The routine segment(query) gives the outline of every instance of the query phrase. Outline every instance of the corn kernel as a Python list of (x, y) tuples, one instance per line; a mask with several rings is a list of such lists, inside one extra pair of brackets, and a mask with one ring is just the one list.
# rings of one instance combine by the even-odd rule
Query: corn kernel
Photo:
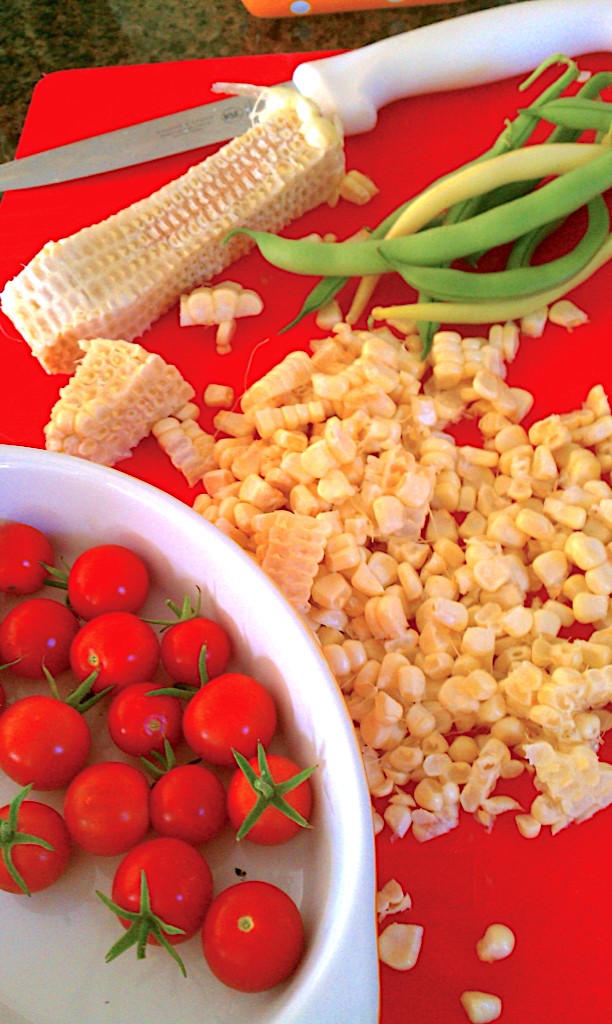
[(412, 924), (404, 924), (393, 922), (386, 927), (380, 935), (378, 941), (378, 949), (379, 957), (382, 962), (396, 970), (406, 971), (412, 969), (416, 964), (420, 954), (424, 931), (423, 926)]
[(572, 604), (574, 614), (577, 621), (584, 624), (590, 624), (598, 622), (604, 619), (607, 614), (609, 601), (607, 595), (603, 594), (602, 595), (581, 591), (575, 595)]
[(588, 588), (592, 593), (602, 595), (608, 595), (612, 594), (612, 562), (608, 561), (600, 565), (585, 572), (585, 581)]
[(516, 517), (516, 525), (521, 531), (538, 540), (547, 540), (551, 538), (555, 532), (552, 524), (545, 514), (526, 508), (522, 508), (518, 513)]
[(540, 822), (535, 819), (531, 814), (520, 814), (515, 817), (515, 823), (520, 833), (523, 837), (528, 839), (537, 838), (541, 831), (542, 826)]
[(564, 550), (568, 558), (582, 570), (594, 569), (607, 562), (607, 553), (604, 544), (595, 537), (591, 537), (580, 530), (571, 534), (567, 539)]
[(475, 990), (469, 990), (463, 992), (460, 998), (461, 1003), (471, 1024), (487, 1024), (498, 1019), (501, 1015), (502, 1007), (501, 999), (495, 995)]
[(234, 400), (234, 390), (231, 386), (211, 383), (206, 388), (203, 396), (205, 405), (210, 408), (219, 407), (227, 407), (231, 406)]

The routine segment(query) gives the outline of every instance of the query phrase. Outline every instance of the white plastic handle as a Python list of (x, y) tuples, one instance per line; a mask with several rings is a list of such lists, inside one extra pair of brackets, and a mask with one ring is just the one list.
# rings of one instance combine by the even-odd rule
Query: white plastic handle
[(543, 60), (555, 53), (573, 57), (583, 54), (612, 50), (612, 0), (524, 0), (518, 3), (455, 17), (384, 39), (357, 50), (299, 65), (294, 72), (293, 83), (302, 94), (314, 100), (324, 113), (336, 112), (347, 134), (357, 134), (372, 129), (376, 123), (378, 110), (390, 102), (413, 95), (477, 85), (532, 71)]

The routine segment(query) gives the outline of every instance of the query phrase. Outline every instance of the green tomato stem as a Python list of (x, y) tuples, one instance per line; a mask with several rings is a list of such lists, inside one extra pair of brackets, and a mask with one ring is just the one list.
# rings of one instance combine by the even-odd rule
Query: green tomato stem
[(257, 801), (242, 823), (236, 835), (238, 841), (245, 837), (268, 807), (274, 807), (288, 818), (304, 828), (311, 828), (310, 823), (283, 798), (285, 794), (296, 788), (314, 772), (317, 765), (306, 768), (282, 783), (276, 783), (271, 773), (263, 744), (258, 742), (258, 758), (259, 776), (254, 770), (244, 756), (233, 748), (232, 752), (238, 766), (257, 795)]
[(107, 907), (118, 917), (131, 923), (125, 932), (106, 954), (105, 961), (109, 963), (130, 948), (135, 945), (137, 959), (145, 959), (149, 935), (153, 936), (170, 954), (178, 965), (184, 977), (186, 977), (186, 971), (183, 961), (174, 948), (168, 941), (166, 935), (183, 935), (184, 930), (164, 922), (151, 908), (149, 889), (145, 871), (141, 870), (140, 909), (136, 912), (126, 910), (96, 889), (96, 894)]
[(17, 827), (19, 809), (32, 789), (33, 783), (23, 789), (15, 796), (10, 805), (8, 818), (0, 820), (0, 855), (9, 874), (15, 883), (27, 896), (31, 896), (31, 891), (21, 874), (15, 866), (13, 859), (13, 848), (19, 844), (37, 845), (49, 851), (54, 851), (53, 845), (40, 837), (31, 834), (20, 832)]

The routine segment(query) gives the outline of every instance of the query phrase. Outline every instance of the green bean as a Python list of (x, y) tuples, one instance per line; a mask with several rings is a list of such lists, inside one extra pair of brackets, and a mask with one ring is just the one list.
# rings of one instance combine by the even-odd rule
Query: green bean
[[(506, 151), (522, 148), (535, 130), (534, 119), (529, 115), (530, 107), (525, 110), (520, 111), (515, 119), (509, 122), (491, 147), (473, 162), (478, 162), (489, 159)], [(553, 65), (559, 63), (566, 65), (566, 69), (552, 85), (547, 88), (535, 102), (545, 102), (560, 96), (567, 87), (579, 77), (579, 70), (575, 62), (561, 54), (555, 54), (542, 62), (519, 87), (519, 91), (525, 91), (546, 70)], [(450, 224), (462, 221), (473, 215), (481, 209), (483, 197), (472, 197), (449, 209), (445, 218), (445, 223)], [(501, 196), (496, 202), (504, 201)]]
[[(350, 276), (333, 274), (330, 280), (322, 279), (308, 295), (299, 313), (283, 330), (293, 326), (308, 314), (320, 308), (337, 295), (350, 280)], [(466, 166), (482, 162), (490, 156), (520, 145), (524, 142), (533, 129), (533, 122), (521, 115), (501, 133), (496, 143), (487, 152)], [(527, 88), (549, 65), (563, 61), (568, 68), (559, 79), (543, 93), (538, 102), (557, 97), (569, 83), (575, 80), (579, 72), (574, 62), (561, 55), (554, 55), (542, 64), (519, 88)], [(401, 205), (384, 219), (372, 233), (372, 238), (382, 238), (393, 229), (394, 225), (413, 204), (415, 200), (411, 199)], [(589, 89), (589, 95), (595, 94), (608, 85), (612, 75), (603, 72), (593, 76), (582, 88), (581, 92)], [(498, 201), (502, 198), (502, 189), (512, 189), (513, 193), (510, 198), (521, 195), (536, 183), (532, 180), (508, 186), (503, 186), (489, 194), (499, 193)], [(365, 275), (370, 278), (368, 296), (373, 290), (376, 278), (382, 271)], [(452, 172), (439, 180), (434, 187), (452, 177), (456, 172)], [(428, 226), (437, 226), (441, 218), (435, 217)], [(487, 195), (480, 197), (486, 204)], [(354, 302), (360, 297), (358, 289)]]
[(566, 216), (612, 186), (612, 150), (604, 147), (602, 153), (584, 166), (568, 171), (535, 191), (512, 202), (477, 215), (465, 222), (428, 229), (413, 235), (385, 240), (379, 244), (380, 253), (391, 262), (397, 259), (423, 266), (433, 266), (448, 263), (482, 249), (484, 242), (489, 249), (508, 242), (559, 217)]
[[(541, 188), (504, 206), (478, 215), (463, 223), (437, 226), (403, 237), (388, 238), (382, 241), (375, 237), (360, 241), (328, 242), (305, 239), (287, 239), (271, 233), (240, 228), (228, 234), (227, 238), (243, 232), (254, 240), (265, 259), (278, 268), (306, 275), (325, 276), (363, 276), (387, 272), (394, 258), (428, 267), (443, 264), (482, 248), (483, 243), (491, 248), (509, 241), (557, 217), (564, 216), (583, 205), (612, 184), (612, 149), (578, 144), (571, 147), (571, 159), (564, 166), (574, 167)], [(533, 147), (517, 153), (510, 153), (496, 158), (498, 171), (510, 164), (516, 178), (518, 172), (515, 163), (520, 162), (529, 177), (536, 165), (541, 169), (546, 165), (539, 159), (545, 157), (552, 170), (557, 163), (557, 154), (547, 146)], [(418, 207), (415, 199), (411, 226), (417, 231), (421, 218), (426, 223), (437, 211), (426, 191), (419, 198), (424, 201)], [(465, 175), (466, 188), (472, 188), (487, 165), (482, 165)], [(449, 184), (438, 191), (442, 202)], [(586, 163), (576, 167), (577, 156)]]
[(610, 219), (606, 203), (600, 195), (588, 203), (589, 222), (588, 228), (573, 250), (558, 258), (538, 266), (522, 266), (517, 268), (486, 273), (476, 273), (440, 267), (424, 267), (407, 265), (400, 261), (395, 261), (393, 265), (407, 283), (418, 290), (425, 291), (435, 300), (452, 301), (476, 301), (514, 298), (558, 287), (572, 278), (590, 262), (608, 236), (610, 225)]
[[(320, 262), (321, 252), (320, 244), (342, 246), (342, 252), (348, 257), (350, 253), (349, 247), (364, 244), (355, 242), (335, 243), (322, 243), (318, 241), (300, 240), (288, 240), (267, 232), (257, 232), (246, 229), (235, 229), (226, 236), (224, 243), (236, 233), (245, 233), (254, 239), (262, 255), (271, 263), (279, 268), (308, 276), (319, 275), (336, 278), (336, 282), (330, 288), (323, 280), (309, 293), (300, 312), (284, 330), (294, 325), (306, 315), (318, 309), (337, 294), (340, 289), (354, 276), (361, 276), (369, 271), (358, 269), (350, 269), (338, 275), (332, 270), (324, 269)], [(383, 238), (414, 200), (411, 199), (403, 203), (388, 215), (371, 232), (369, 241)], [(375, 244), (371, 244), (369, 253), (364, 249), (364, 258), (371, 260), (373, 268), (372, 273), (385, 273), (388, 269), (388, 264), (377, 256)], [(325, 252), (323, 259), (327, 268), (329, 252)], [(332, 292), (337, 283), (338, 288)]]
[(602, 91), (612, 85), (612, 72), (602, 71), (593, 74), (581, 85), (577, 95), (592, 99), (601, 94)]
[(387, 240), (402, 235), (413, 235), (424, 227), (429, 227), (433, 217), (457, 201), (484, 193), (496, 186), (536, 176), (561, 174), (582, 166), (603, 152), (601, 147), (582, 144), (572, 144), (553, 147), (540, 145), (501, 154), (486, 161), (466, 166), (421, 193), (396, 221), (392, 228), (387, 232)]
[[(427, 320), (418, 320), (417, 327), (421, 343), (421, 359), (425, 359), (431, 350), (434, 336), (441, 326), (439, 322), (438, 323), (431, 319)], [(430, 297), (419, 291), (418, 300), (421, 303), (428, 302)]]
[(534, 114), (543, 120), (561, 127), (584, 131), (607, 131), (612, 123), (612, 104), (608, 104), (601, 101), (576, 96), (559, 98), (530, 109)]
[[(512, 201), (537, 187), (541, 183), (538, 178), (501, 186), (482, 196), (478, 205), (478, 211), (483, 212), (503, 203)], [(612, 72), (599, 72), (592, 75), (579, 89), (577, 96), (587, 99), (593, 99), (612, 84)], [(581, 130), (557, 126), (553, 129), (545, 140), (546, 144), (568, 143), (577, 142), (582, 134)], [(481, 250), (469, 260), (475, 263), (485, 253)], [(538, 229), (539, 239), (537, 244), (542, 241), (545, 236), (542, 229)], [(554, 230), (557, 222), (551, 222), (550, 231)], [(534, 104), (525, 110), (525, 114), (532, 110)]]
[(374, 308), (371, 315), (375, 320), (399, 318), (410, 318), (418, 320), (430, 320), (440, 323), (465, 324), (502, 323), (508, 320), (516, 320), (547, 306), (561, 298), (590, 277), (612, 257), (612, 234), (610, 234), (591, 261), (578, 273), (562, 287), (508, 300), (459, 303), (453, 302), (435, 302), (415, 303)]
[(266, 232), (240, 228), (230, 233), (227, 238), (237, 233), (244, 233), (254, 240), (264, 258), (277, 268), (308, 276), (361, 276), (365, 274), (386, 272), (389, 268), (388, 262), (377, 252), (381, 241), (372, 238), (357, 242), (328, 242), (306, 239), (289, 239)]
[(307, 296), (298, 314), (286, 325), (279, 330), (279, 334), (283, 333), (295, 326), (307, 315), (320, 309), (333, 299), (348, 282), (350, 277), (336, 275), (322, 278)]
[(566, 218), (559, 218), (521, 236), (513, 245), (506, 262), (506, 269), (512, 269), (529, 265), (535, 252), (545, 239), (561, 226)]
[[(528, 264), (531, 260), (532, 255), (545, 238), (559, 227), (562, 221), (558, 219), (523, 236), (517, 240), (509, 256), (507, 265), (509, 268)], [(510, 201), (538, 185), (539, 181), (534, 180), (502, 187), (483, 199), (483, 209), (496, 205), (497, 201)], [(606, 88), (612, 85), (612, 72), (599, 72), (592, 75), (579, 89), (577, 96), (586, 99), (594, 99)], [(583, 132), (579, 130), (556, 126), (546, 140), (546, 144), (577, 142)]]
[[(330, 277), (324, 277), (308, 294), (298, 314), (284, 327), (280, 329), (278, 333), (283, 333), (296, 325), (307, 315), (320, 309), (335, 297), (350, 280), (348, 276), (335, 275)], [(413, 200), (409, 200), (402, 204), (370, 232), (370, 238), (384, 238), (387, 232)]]

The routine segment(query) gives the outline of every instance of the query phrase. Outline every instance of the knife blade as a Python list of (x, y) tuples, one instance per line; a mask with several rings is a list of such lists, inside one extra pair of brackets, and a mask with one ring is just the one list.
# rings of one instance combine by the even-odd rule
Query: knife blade
[(252, 97), (230, 97), (64, 145), (29, 156), (0, 164), (0, 191), (34, 187), (68, 181), (135, 165), (166, 156), (173, 155), (206, 145), (227, 140), (246, 131), (251, 123)]
[[(374, 128), (379, 110), (385, 105), (408, 96), (478, 85), (530, 71), (554, 52), (574, 56), (612, 49), (612, 15), (609, 0), (523, 0), (511, 4), (463, 15), (386, 38), (352, 51), (300, 64), (294, 71), (292, 84), (326, 113), (338, 117), (347, 136)], [(0, 191), (36, 187), (86, 177), (172, 155), (229, 139), (248, 130), (254, 99), (242, 96), (226, 98), (0, 164)]]

